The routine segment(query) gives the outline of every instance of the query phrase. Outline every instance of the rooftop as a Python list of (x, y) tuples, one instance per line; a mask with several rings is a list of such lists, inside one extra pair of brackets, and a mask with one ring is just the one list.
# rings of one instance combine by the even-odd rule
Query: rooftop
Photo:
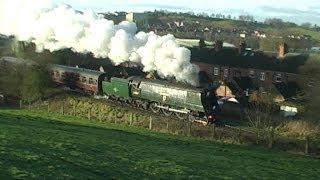
[(261, 51), (248, 51), (242, 54), (239, 54), (238, 49), (234, 48), (224, 48), (218, 51), (212, 48), (203, 48), (201, 49), (193, 47), (194, 48), (189, 48), (191, 51), (191, 62), (198, 62), (212, 64), (223, 65), (232, 67), (245, 68), (261, 69), (265, 70), (278, 71), (290, 73), (299, 73), (299, 67), (305, 64), (309, 56), (306, 54), (288, 53), (281, 59), (276, 56), (265, 53)]
[[(199, 39), (176, 39), (176, 42), (182, 46), (190, 48), (197, 47), (199, 47)], [(234, 47), (235, 49), (235, 45), (225, 42), (223, 42), (223, 47)], [(210, 41), (205, 41), (206, 45), (211, 46), (215, 43)]]
[(33, 61), (20, 58), (13, 57), (9, 57), (5, 56), (7, 57), (2, 57), (0, 58), (0, 62), (7, 62), (15, 64), (21, 64), (32, 65), (37, 64)]

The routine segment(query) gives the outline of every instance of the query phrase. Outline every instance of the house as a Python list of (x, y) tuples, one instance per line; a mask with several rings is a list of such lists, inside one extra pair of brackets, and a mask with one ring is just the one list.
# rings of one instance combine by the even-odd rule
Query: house
[[(199, 39), (182, 39), (176, 38), (176, 42), (181, 46), (189, 48), (198, 48), (199, 46)], [(235, 45), (225, 42), (223, 42), (222, 45), (222, 47), (229, 48), (235, 48)], [(213, 45), (217, 42), (208, 41), (204, 41), (206, 45), (206, 46), (213, 47)]]
[(246, 36), (246, 34), (245, 33), (241, 33), (238, 35), (242, 38), (245, 38)]
[[(300, 54), (290, 55), (283, 54), (283, 58), (278, 58), (276, 53), (273, 55), (265, 54), (262, 52), (255, 51), (249, 55), (239, 54), (239, 49), (234, 47), (223, 47), (220, 51), (216, 51), (212, 48), (207, 47), (202, 49), (196, 48), (191, 48), (191, 61), (199, 66), (201, 72), (207, 75), (207, 78), (211, 81), (221, 81), (226, 82), (233, 94), (237, 95), (238, 94), (243, 95), (245, 91), (256, 90), (263, 92), (274, 92), (282, 94), (283, 98), (288, 98), (293, 96), (301, 89), (299, 85), (307, 83), (298, 72), (299, 70), (299, 66), (303, 65), (307, 58), (308, 57)], [(284, 43), (281, 43), (280, 46), (284, 47)], [(282, 49), (283, 53), (286, 51)]]
[(147, 31), (148, 29), (148, 20), (149, 18), (147, 13), (139, 13), (131, 12), (126, 15), (126, 21), (132, 22), (136, 23), (137, 27), (137, 30), (140, 31)]
[(311, 46), (310, 51), (313, 52), (319, 53), (320, 51), (320, 47), (312, 47)]

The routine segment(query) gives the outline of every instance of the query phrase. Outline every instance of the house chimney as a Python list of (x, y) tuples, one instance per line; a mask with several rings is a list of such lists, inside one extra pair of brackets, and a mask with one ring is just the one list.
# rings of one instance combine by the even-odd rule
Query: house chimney
[(286, 43), (285, 42), (281, 42), (279, 46), (279, 57), (284, 57), (284, 56), (288, 51), (288, 47)]
[(223, 47), (223, 41), (222, 40), (219, 40), (215, 41), (214, 47), (215, 51), (221, 51)]
[(199, 49), (201, 49), (205, 47), (206, 46), (204, 38), (200, 38), (199, 43)]
[(243, 54), (245, 52), (246, 48), (246, 44), (245, 40), (240, 40), (239, 50), (239, 54)]

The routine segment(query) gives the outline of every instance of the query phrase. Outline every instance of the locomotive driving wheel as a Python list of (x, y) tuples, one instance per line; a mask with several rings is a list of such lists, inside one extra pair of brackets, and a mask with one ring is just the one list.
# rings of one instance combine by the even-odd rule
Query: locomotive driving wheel
[(133, 100), (132, 104), (136, 107), (140, 108), (140, 104), (137, 100)]
[(166, 116), (170, 116), (174, 113), (168, 109), (161, 109), (162, 113)]
[(161, 110), (160, 109), (157, 105), (157, 103), (153, 102), (150, 104), (150, 108), (152, 112), (157, 113)]
[(193, 122), (197, 119), (196, 118), (193, 114), (189, 114), (188, 116), (188, 120), (191, 122)]
[(175, 112), (175, 114), (178, 119), (183, 119), (181, 120), (186, 119), (187, 119), (188, 115), (189, 114), (185, 113)]
[(141, 107), (143, 110), (147, 110), (149, 105), (147, 102), (143, 102)]

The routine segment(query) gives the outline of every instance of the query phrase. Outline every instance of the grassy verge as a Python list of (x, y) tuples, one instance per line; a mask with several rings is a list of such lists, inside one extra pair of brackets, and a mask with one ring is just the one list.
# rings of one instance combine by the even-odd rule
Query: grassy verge
[(0, 178), (40, 178), (103, 179), (107, 178), (136, 179), (146, 178), (179, 179), (193, 178), (197, 179), (228, 178), (257, 178), (316, 179), (320, 174), (320, 163), (319, 159), (269, 150), (250, 146), (238, 145), (230, 145), (178, 136), (173, 136), (127, 126), (110, 124), (105, 122), (101, 123), (85, 119), (67, 116), (22, 110), (7, 110), (0, 110)]

